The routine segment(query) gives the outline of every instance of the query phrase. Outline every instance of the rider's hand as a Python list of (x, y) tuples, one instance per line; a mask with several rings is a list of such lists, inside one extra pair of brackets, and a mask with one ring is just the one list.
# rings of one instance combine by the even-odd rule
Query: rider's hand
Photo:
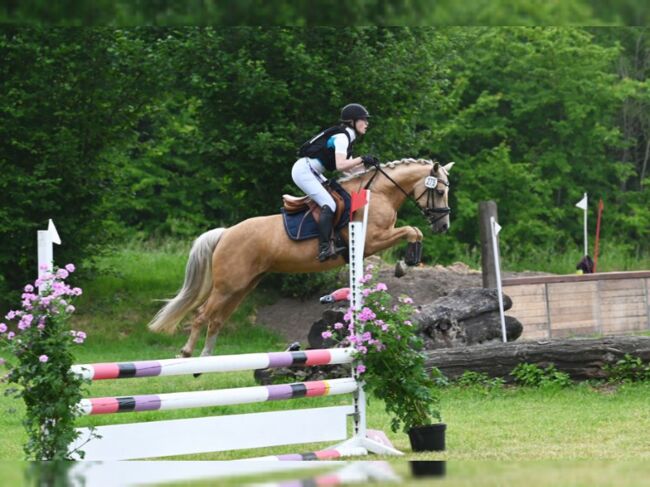
[(379, 167), (379, 160), (375, 157), (371, 155), (365, 155), (361, 157), (363, 163), (366, 168), (374, 167), (377, 168)]

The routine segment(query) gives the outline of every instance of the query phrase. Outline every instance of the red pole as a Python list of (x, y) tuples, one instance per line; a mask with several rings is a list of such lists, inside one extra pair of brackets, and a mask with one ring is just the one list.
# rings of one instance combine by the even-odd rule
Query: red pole
[(595, 273), (597, 270), (597, 266), (599, 250), (600, 227), (602, 212), (603, 212), (604, 204), (602, 198), (599, 200), (598, 209), (597, 223), (596, 236), (594, 254), (594, 265), (593, 272)]

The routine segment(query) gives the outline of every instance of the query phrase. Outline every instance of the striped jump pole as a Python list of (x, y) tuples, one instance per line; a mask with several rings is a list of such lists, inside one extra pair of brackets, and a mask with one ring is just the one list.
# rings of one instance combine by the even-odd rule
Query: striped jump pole
[(186, 409), (204, 407), (225, 406), (309, 397), (329, 396), (353, 393), (357, 390), (358, 386), (353, 377), (320, 381), (314, 381), (264, 386), (175, 393), (82, 399), (79, 404), (81, 415), (91, 415), (160, 410)]
[(135, 378), (163, 376), (184, 375), (203, 373), (240, 371), (295, 366), (313, 366), (347, 364), (353, 361), (353, 348), (343, 348), (339, 349), (324, 349), (290, 352), (260, 353), (160, 360), (113, 363), (104, 363), (73, 365), (71, 371), (85, 379), (96, 380)]

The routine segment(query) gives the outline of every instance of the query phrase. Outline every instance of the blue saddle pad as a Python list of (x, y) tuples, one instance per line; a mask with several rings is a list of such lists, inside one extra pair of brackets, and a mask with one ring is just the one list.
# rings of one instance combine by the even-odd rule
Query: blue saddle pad
[[(304, 240), (314, 238), (318, 236), (318, 224), (314, 219), (312, 213), (307, 210), (301, 212), (289, 214), (282, 207), (281, 212), (283, 216), (284, 226), (288, 236), (293, 240)], [(329, 181), (330, 187), (343, 197), (345, 205), (341, 219), (335, 229), (338, 230), (345, 227), (349, 222), (349, 217), (351, 201), (350, 195), (335, 181)]]

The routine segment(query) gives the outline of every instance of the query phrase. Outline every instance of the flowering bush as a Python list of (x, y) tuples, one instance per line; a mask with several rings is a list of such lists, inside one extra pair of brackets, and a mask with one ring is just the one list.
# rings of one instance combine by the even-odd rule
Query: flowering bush
[(27, 459), (50, 460), (69, 459), (68, 445), (75, 439), (74, 421), (77, 411), (76, 405), (81, 399), (82, 379), (70, 372), (73, 362), (72, 347), (85, 342), (85, 332), (69, 330), (69, 318), (75, 309), (70, 300), (83, 293), (80, 288), (67, 285), (64, 280), (75, 270), (73, 263), (62, 268), (43, 273), (34, 284), (25, 286), (22, 296), (22, 309), (9, 311), (5, 318), (6, 322), (0, 323), (0, 348), (14, 356), (7, 361), (0, 359), (9, 370), (2, 380), (18, 386), (7, 389), (6, 394), (23, 399), (26, 406), (26, 415), (23, 422), (28, 434), (28, 442), (23, 446)]
[(351, 344), (355, 349), (356, 369), (363, 381), (368, 392), (384, 401), (386, 410), (392, 417), (391, 428), (395, 432), (401, 429), (406, 432), (413, 427), (431, 424), (435, 420), (440, 421), (439, 400), (434, 381), (425, 369), (425, 358), (422, 352), (423, 342), (415, 333), (411, 318), (417, 312), (412, 305), (414, 301), (406, 296), (399, 297), (395, 304), (385, 284), (380, 282), (376, 284), (371, 272), (373, 266), (368, 266), (367, 273), (362, 280), (363, 288), (364, 304), (357, 314), (358, 328), (353, 324), (351, 308), (344, 316), (345, 323), (335, 323), (331, 330), (323, 332), (323, 338), (329, 338), (335, 336), (343, 337), (342, 345)]

